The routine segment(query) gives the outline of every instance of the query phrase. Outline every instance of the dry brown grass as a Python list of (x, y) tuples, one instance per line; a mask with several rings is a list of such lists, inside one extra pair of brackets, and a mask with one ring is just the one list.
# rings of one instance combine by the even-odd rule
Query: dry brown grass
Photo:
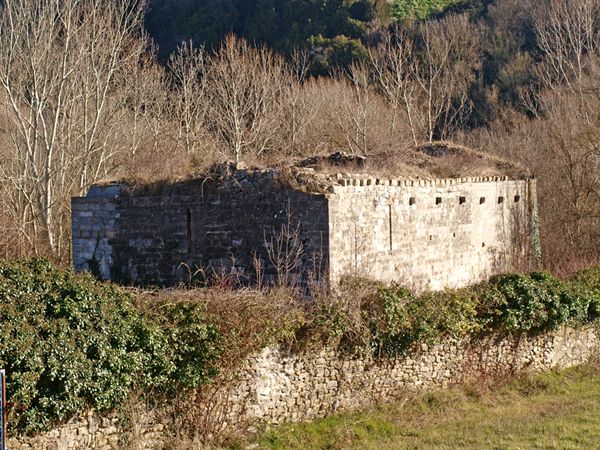
[(290, 289), (275, 288), (267, 290), (236, 288), (236, 281), (225, 277), (215, 281), (214, 287), (199, 289), (176, 289), (156, 291), (133, 290), (137, 306), (150, 315), (161, 315), (161, 309), (168, 305), (183, 302), (199, 304), (204, 310), (208, 321), (216, 327), (224, 340), (219, 361), (219, 374), (216, 380), (192, 392), (181, 393), (159, 413), (170, 416), (172, 423), (171, 432), (172, 448), (178, 449), (199, 448), (202, 443), (219, 442), (228, 436), (224, 433), (226, 422), (225, 416), (231, 401), (227, 395), (240, 377), (240, 365), (252, 354), (273, 344), (293, 345), (296, 330), (303, 324), (308, 314), (308, 305), (298, 292)]
[[(338, 163), (331, 160), (328, 155), (314, 155), (315, 163), (307, 167), (296, 167), (299, 161), (280, 160), (271, 166), (257, 161), (251, 165), (236, 165), (232, 163), (215, 163), (194, 174), (190, 169), (179, 173), (172, 171), (170, 176), (159, 177), (160, 172), (165, 175), (165, 171), (157, 171), (152, 175), (142, 175), (122, 178), (122, 182), (129, 184), (136, 195), (157, 195), (166, 194), (186, 185), (195, 185), (203, 192), (231, 177), (243, 174), (254, 177), (272, 171), (278, 183), (283, 186), (302, 191), (324, 193), (330, 185), (335, 183), (336, 175), (343, 177), (361, 176), (418, 179), (454, 178), (480, 176), (507, 176), (511, 179), (523, 179), (531, 176), (530, 170), (519, 164), (457, 144), (446, 142), (436, 142), (421, 145), (416, 148), (406, 148), (399, 152), (382, 152), (369, 155), (360, 163), (348, 155), (348, 162)], [(108, 184), (118, 180), (112, 178), (98, 184)]]

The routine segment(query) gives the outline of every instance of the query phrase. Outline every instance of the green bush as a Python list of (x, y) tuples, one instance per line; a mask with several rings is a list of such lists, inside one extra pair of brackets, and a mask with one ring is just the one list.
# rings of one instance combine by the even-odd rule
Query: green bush
[(587, 290), (579, 289), (574, 285), (570, 285), (545, 273), (536, 272), (529, 274), (511, 274), (494, 277), (486, 285), (482, 291), (481, 306), (486, 309), (481, 314), (482, 322), (494, 328), (503, 329), (508, 332), (541, 332), (549, 330), (554, 330), (564, 324), (574, 324), (587, 322), (589, 318), (588, 310), (593, 299)]
[(214, 325), (206, 324), (205, 311), (199, 304), (184, 302), (178, 303), (165, 305), (160, 308), (160, 316), (155, 317), (156, 322), (160, 324), (167, 338), (172, 370), (165, 374), (169, 376), (163, 383), (168, 386), (169, 390), (185, 388), (197, 388), (218, 374), (217, 363), (218, 358), (222, 350), (222, 339)]
[(389, 355), (394, 356), (405, 353), (414, 343), (423, 343), (432, 344), (438, 341), (441, 336), (458, 336), (479, 330), (479, 325), (476, 319), (476, 303), (472, 291), (467, 289), (459, 290), (447, 290), (440, 292), (432, 292), (417, 296), (408, 290), (400, 287), (379, 288), (379, 298), (382, 303), (382, 314), (371, 321), (371, 328), (374, 349)]
[(337, 69), (348, 69), (354, 62), (367, 60), (368, 53), (362, 42), (358, 39), (350, 38), (344, 35), (339, 35), (332, 38), (326, 38), (320, 35), (310, 37), (308, 41), (312, 58), (312, 71), (314, 75), (325, 75), (330, 74)]
[[(590, 268), (576, 274), (568, 281), (562, 281), (546, 273), (538, 272), (527, 274), (507, 274), (494, 277), (489, 281), (470, 288), (423, 293), (419, 295), (399, 286), (370, 285), (364, 281), (346, 282), (347, 291), (343, 291), (340, 295), (357, 295), (362, 317), (357, 325), (350, 311), (339, 310), (343, 302), (331, 302), (326, 310), (331, 320), (319, 324), (319, 333), (324, 335), (323, 325), (329, 326), (334, 338), (339, 336), (340, 347), (359, 351), (367, 345), (377, 355), (395, 356), (407, 353), (418, 343), (434, 344), (443, 337), (452, 336), (458, 337), (479, 333), (499, 333), (503, 334), (526, 333), (534, 334), (557, 329), (564, 325), (577, 326), (591, 322), (600, 317), (600, 268)], [(356, 286), (367, 286), (361, 292)], [(332, 320), (342, 316), (344, 320)]]
[(471, 0), (392, 0), (392, 13), (395, 18), (401, 20), (408, 18), (415, 18), (421, 20), (425, 20), (431, 17), (432, 15), (443, 12), (449, 8), (455, 6), (471, 4)]
[(318, 296), (312, 305), (286, 291), (259, 292), (247, 290), (228, 292), (211, 289), (135, 297), (110, 284), (98, 282), (92, 277), (58, 269), (43, 259), (22, 262), (0, 262), (0, 363), (8, 372), (11, 422), (20, 433), (42, 430), (90, 407), (101, 411), (114, 409), (137, 387), (167, 396), (182, 390), (196, 388), (213, 378), (219, 371), (235, 370), (248, 355), (276, 342), (302, 347), (337, 344), (341, 350), (387, 356), (404, 355), (418, 344), (433, 344), (448, 336), (461, 337), (478, 333), (540, 333), (566, 325), (575, 326), (588, 323), (600, 317), (600, 268), (590, 268), (577, 273), (567, 282), (543, 273), (501, 275), (471, 288), (416, 294), (402, 287), (358, 279), (343, 281), (337, 293)]
[[(67, 419), (74, 414), (90, 407), (103, 411), (113, 409), (124, 400), (134, 386), (163, 389), (169, 386), (194, 387), (214, 374), (210, 363), (217, 358), (219, 337), (211, 327), (204, 324), (200, 313), (184, 305), (170, 309), (168, 316), (176, 323), (157, 323), (144, 316), (133, 306), (130, 296), (111, 285), (99, 283), (90, 276), (59, 270), (47, 261), (36, 259), (24, 262), (0, 262), (0, 366), (7, 369), (9, 401), (13, 403), (10, 420), (18, 431), (27, 433), (46, 429), (53, 423)], [(177, 321), (184, 314), (187, 319)]]
[(589, 304), (587, 312), (587, 320), (590, 321), (600, 318), (600, 266), (593, 266), (574, 273), (569, 281), (573, 289), (577, 290), (580, 294), (589, 298)]

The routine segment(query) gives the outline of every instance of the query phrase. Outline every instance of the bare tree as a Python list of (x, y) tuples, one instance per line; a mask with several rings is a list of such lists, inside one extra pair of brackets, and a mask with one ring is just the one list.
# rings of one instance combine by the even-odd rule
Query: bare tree
[(587, 251), (595, 247), (591, 244), (597, 241), (599, 236), (598, 229), (600, 223), (600, 124), (596, 118), (593, 122), (588, 122), (589, 110), (597, 110), (600, 106), (600, 99), (591, 97), (586, 103), (582, 103), (578, 95), (556, 95), (551, 91), (544, 96), (546, 111), (544, 122), (545, 134), (542, 138), (544, 143), (544, 150), (537, 163), (544, 172), (551, 175), (548, 180), (549, 193), (547, 200), (552, 219), (556, 227), (560, 227), (562, 238), (581, 251)]
[(294, 224), (293, 216), (289, 203), (286, 213), (286, 221), (281, 226), (280, 230), (274, 229), (268, 241), (265, 234), (264, 242), (269, 259), (275, 270), (277, 278), (277, 285), (281, 287), (293, 287), (297, 285), (302, 269), (304, 250), (304, 246), (301, 239), (301, 229), (299, 221)]
[(423, 42), (422, 57), (416, 61), (415, 76), (420, 92), (417, 98), (424, 107), (417, 116), (423, 130), (425, 130), (428, 141), (432, 142), (436, 136), (443, 139), (448, 137), (455, 129), (473, 106), (468, 91), (469, 85), (475, 80), (476, 70), (481, 66), (481, 38), (479, 28), (471, 24), (467, 15), (451, 15), (439, 21), (426, 22), (421, 28)]
[(599, 38), (600, 24), (600, 0), (549, 0), (543, 3), (545, 7), (538, 8), (534, 23), (538, 45), (544, 58), (543, 70), (538, 73), (547, 87), (556, 84), (566, 84), (575, 93), (576, 89), (571, 82), (582, 79), (589, 56), (597, 54), (600, 44)]
[[(394, 33), (385, 35), (379, 48), (371, 53), (371, 62), (379, 88), (395, 113), (402, 107), (409, 123), (415, 145), (424, 139), (430, 142), (437, 138), (446, 138), (458, 128), (473, 106), (469, 94), (469, 86), (474, 81), (481, 64), (481, 32), (479, 27), (470, 23), (467, 15), (451, 15), (441, 20), (426, 22), (419, 27), (420, 39), (418, 43), (404, 31), (398, 30)], [(395, 128), (395, 120), (391, 127)]]
[(264, 48), (252, 48), (244, 41), (230, 35), (226, 39), (216, 54), (211, 58), (210, 65), (208, 91), (209, 89), (211, 127), (237, 162), (241, 161), (243, 157), (250, 155), (259, 156), (272, 146), (279, 122), (281, 99), (283, 88), (284, 63), (281, 58)]
[(365, 64), (359, 63), (353, 63), (348, 70), (337, 74), (337, 78), (338, 82), (346, 84), (351, 94), (343, 97), (343, 111), (338, 111), (332, 115), (331, 119), (338, 124), (347, 142), (348, 147), (355, 153), (367, 155), (371, 142), (371, 125), (376, 94), (371, 85), (371, 74), (369, 69)]
[(400, 111), (404, 111), (410, 127), (413, 141), (415, 145), (419, 144), (418, 130), (415, 124), (415, 98), (416, 84), (414, 80), (414, 73), (415, 51), (413, 42), (405, 31), (396, 28), (393, 33), (388, 32), (383, 35), (382, 42), (378, 48), (369, 52), (371, 65), (380, 91), (386, 99), (392, 110), (390, 129), (390, 141), (393, 140)]
[(209, 103), (207, 88), (209, 66), (207, 60), (207, 56), (203, 48), (194, 48), (191, 43), (183, 43), (171, 57), (169, 61), (169, 67), (173, 75), (175, 107), (174, 115), (178, 124), (178, 142), (182, 142), (186, 153), (198, 157), (198, 151), (207, 137), (206, 123)]
[(283, 80), (283, 90), (281, 100), (281, 112), (278, 144), (281, 148), (281, 154), (286, 157), (296, 156), (302, 152), (302, 146), (307, 143), (303, 138), (319, 113), (320, 106), (326, 100), (322, 98), (312, 99), (308, 93), (305, 85), (312, 80), (306, 80), (309, 68), (309, 56), (306, 51), (296, 50), (292, 55), (292, 62), (287, 66)]
[(564, 86), (562, 92), (555, 89), (545, 91), (542, 95), (544, 113), (533, 120), (525, 115), (506, 108), (503, 116), (488, 127), (468, 132), (466, 143), (514, 161), (520, 161), (538, 177), (538, 193), (540, 204), (540, 219), (544, 266), (558, 273), (567, 275), (573, 270), (598, 261), (600, 257), (600, 184), (600, 123), (597, 119), (588, 123), (589, 110), (600, 108), (600, 97), (589, 95), (585, 105), (578, 95)]
[(5, 139), (10, 148), (8, 159), (1, 167), (0, 180), (10, 186), (9, 199), (4, 199), (14, 210), (14, 221), (34, 243), (39, 236), (49, 251), (58, 256), (67, 242), (65, 232), (69, 213), (68, 198), (110, 172), (117, 155), (128, 145), (125, 139), (115, 139), (115, 131), (121, 126), (125, 108), (126, 95), (114, 95), (120, 71), (132, 61), (137, 61), (146, 47), (142, 32), (143, 5), (135, 0), (117, 2), (106, 0), (6, 0), (0, 14), (0, 107), (8, 121)]
[[(542, 60), (535, 68), (535, 72), (541, 84), (541, 90), (532, 90), (529, 110), (535, 113), (546, 110), (544, 90), (552, 90), (557, 95), (576, 94), (580, 100), (579, 110), (589, 104), (587, 96), (597, 89), (600, 73), (598, 66), (600, 55), (600, 0), (546, 0), (535, 14), (534, 25)], [(583, 119), (588, 123), (594, 122), (595, 111), (589, 108)], [(564, 91), (565, 86), (568, 92)]]

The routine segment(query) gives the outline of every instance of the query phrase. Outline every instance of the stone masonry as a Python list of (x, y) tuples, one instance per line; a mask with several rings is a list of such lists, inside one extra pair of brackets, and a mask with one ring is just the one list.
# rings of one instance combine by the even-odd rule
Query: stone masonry
[[(408, 356), (393, 359), (349, 356), (328, 347), (320, 351), (294, 354), (278, 348), (268, 348), (247, 360), (233, 383), (223, 384), (217, 379), (212, 385), (220, 391), (218, 407), (209, 409), (214, 417), (222, 417), (222, 426), (233, 431), (261, 424), (275, 424), (308, 420), (381, 402), (399, 399), (409, 391), (438, 389), (523, 372), (535, 372), (569, 367), (584, 363), (597, 354), (600, 342), (596, 328), (564, 329), (534, 337), (523, 335), (508, 337), (493, 336), (460, 340), (448, 340), (432, 347), (423, 344)], [(135, 435), (138, 448), (154, 449), (178, 448), (172, 440), (172, 424), (168, 422), (169, 415), (154, 411), (142, 414), (137, 422), (121, 426), (115, 416), (100, 417), (91, 413), (70, 422), (50, 432), (29, 438), (11, 439), (8, 446), (12, 450), (119, 449), (123, 444), (120, 439), (124, 434)]]
[(72, 200), (73, 261), (76, 271), (93, 271), (100, 278), (135, 284), (172, 285), (188, 279), (200, 267), (207, 273), (233, 274), (246, 281), (256, 277), (258, 260), (264, 280), (273, 280), (287, 264), (295, 280), (305, 283), (313, 278), (336, 282), (344, 275), (358, 275), (386, 281), (398, 281), (417, 289), (458, 287), (478, 282), (494, 274), (530, 266), (533, 260), (533, 243), (535, 239), (536, 184), (533, 178), (475, 177), (444, 179), (387, 179), (343, 173), (323, 175), (307, 169), (298, 169), (292, 174), (276, 170), (241, 170), (220, 179), (207, 178), (161, 186), (134, 188), (125, 184), (99, 185), (92, 187), (87, 196)]
[(510, 180), (506, 177), (480, 177), (470, 178), (434, 180), (353, 180), (333, 189), (333, 195), (328, 196), (329, 206), (329, 261), (331, 279), (336, 280), (346, 274), (355, 274), (386, 281), (398, 281), (417, 290), (464, 286), (486, 279), (495, 274), (512, 270), (528, 268), (533, 260), (533, 238), (536, 231), (534, 221), (536, 194), (535, 180)]
[[(295, 233), (298, 243), (302, 241), (300, 260), (294, 269), (308, 271), (328, 250), (327, 234), (328, 214), (326, 196), (318, 194), (309, 194), (282, 186), (273, 177), (273, 173), (260, 173), (228, 178), (223, 184), (203, 179), (176, 184), (158, 192), (147, 190), (134, 193), (128, 185), (93, 186), (87, 197), (72, 199), (73, 257), (75, 270), (93, 272), (103, 279), (136, 284), (173, 285), (180, 281), (186, 281), (200, 268), (209, 273), (234, 275), (246, 280), (255, 276), (255, 260), (264, 268), (266, 278), (272, 278), (276, 275), (272, 260), (277, 252), (278, 238)], [(274, 251), (269, 253), (268, 246), (274, 246)]]

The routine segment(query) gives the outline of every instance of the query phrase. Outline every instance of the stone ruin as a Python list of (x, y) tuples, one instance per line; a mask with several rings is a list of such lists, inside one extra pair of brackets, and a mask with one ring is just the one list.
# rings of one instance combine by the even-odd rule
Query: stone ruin
[[(497, 171), (485, 176), (376, 176), (365, 173), (365, 159), (339, 154), (323, 158), (310, 158), (287, 168), (253, 169), (234, 164), (220, 165), (204, 176), (184, 181), (138, 185), (121, 182), (93, 185), (85, 197), (72, 198), (73, 263), (76, 271), (90, 271), (100, 278), (128, 284), (169, 286), (214, 274), (237, 277), (242, 283), (257, 281), (304, 285), (314, 282), (337, 283), (343, 276), (354, 275), (386, 281), (396, 281), (418, 290), (465, 286), (502, 272), (529, 267), (535, 262), (537, 234), (536, 179), (523, 172), (505, 174)], [(453, 152), (434, 150), (420, 154), (429, 160), (453, 157)]]

